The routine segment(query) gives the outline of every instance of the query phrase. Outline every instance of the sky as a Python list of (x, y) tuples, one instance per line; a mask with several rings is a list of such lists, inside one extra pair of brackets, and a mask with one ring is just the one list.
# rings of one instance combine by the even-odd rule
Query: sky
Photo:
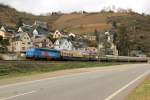
[(126, 8), (124, 9), (130, 8), (137, 12), (142, 13), (150, 13), (150, 0), (0, 0), (0, 3), (7, 4), (5, 5), (10, 5), (10, 6), (15, 8), (20, 11), (23, 11), (31, 13), (36, 14), (36, 15), (48, 13), (48, 12), (59, 11), (67, 13), (75, 11), (79, 11), (84, 10), (89, 12), (93, 12), (100, 11), (102, 8), (111, 6), (115, 6), (117, 8)]

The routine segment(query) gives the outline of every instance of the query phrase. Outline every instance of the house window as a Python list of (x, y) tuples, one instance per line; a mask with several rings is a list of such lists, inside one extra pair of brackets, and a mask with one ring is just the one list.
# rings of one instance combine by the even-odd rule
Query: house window
[(32, 43), (28, 42), (29, 45)]
[(25, 44), (23, 41), (22, 44)]
[(25, 50), (25, 47), (22, 47), (22, 50)]

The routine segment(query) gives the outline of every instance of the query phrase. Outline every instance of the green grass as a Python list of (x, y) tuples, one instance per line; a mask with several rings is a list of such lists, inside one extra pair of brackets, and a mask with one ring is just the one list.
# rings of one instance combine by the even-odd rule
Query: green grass
[(128, 100), (150, 100), (150, 76), (140, 85), (131, 93), (127, 99)]
[(117, 64), (115, 63), (107, 63), (91, 62), (54, 62), (52, 63), (18, 63), (20, 64), (16, 63), (6, 63), (0, 64), (0, 79), (3, 78), (16, 76), (29, 75), (35, 73), (40, 73), (51, 72), (59, 70), (71, 69), (80, 68), (96, 67), (101, 67), (113, 65)]

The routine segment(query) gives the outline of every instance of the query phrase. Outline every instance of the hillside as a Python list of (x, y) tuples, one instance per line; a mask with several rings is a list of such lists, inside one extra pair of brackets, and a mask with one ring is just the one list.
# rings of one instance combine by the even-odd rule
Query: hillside
[(140, 50), (147, 53), (150, 53), (150, 28), (149, 29), (150, 25), (150, 17), (149, 15), (145, 16), (147, 15), (133, 14), (129, 16), (117, 17), (111, 17), (110, 19), (113, 21), (117, 22), (119, 24), (124, 24), (127, 28), (127, 35), (129, 36), (129, 40), (131, 44), (129, 45), (133, 45), (129, 48), (136, 50)]
[(20, 18), (22, 18), (22, 20), (26, 23), (33, 24), (35, 20), (39, 20), (42, 21), (47, 22), (50, 27), (56, 19), (57, 21), (57, 17), (58, 19), (60, 15), (46, 16), (37, 16), (24, 12), (19, 12), (15, 9), (5, 5), (0, 4), (0, 25), (5, 25), (15, 27), (16, 25), (17, 20)]
[(100, 30), (106, 30), (111, 28), (111, 24), (107, 24), (107, 19), (108, 17), (117, 16), (125, 16), (128, 14), (110, 13), (88, 13), (90, 14), (86, 13), (88, 14), (67, 14), (62, 16), (57, 20), (56, 21), (53, 25), (54, 28), (57, 29), (64, 29), (64, 30), (76, 33), (85, 33), (94, 32), (95, 29)]

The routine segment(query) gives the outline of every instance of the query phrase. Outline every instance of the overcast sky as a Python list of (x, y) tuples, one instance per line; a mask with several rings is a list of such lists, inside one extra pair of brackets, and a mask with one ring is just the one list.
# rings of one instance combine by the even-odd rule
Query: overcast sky
[(29, 13), (38, 14), (43, 14), (49, 12), (56, 11), (69, 12), (85, 10), (86, 11), (100, 11), (102, 8), (115, 5), (117, 9), (118, 7), (125, 8), (130, 8), (137, 12), (142, 13), (142, 12), (146, 13), (150, 13), (150, 0), (0, 0), (0, 3), (6, 4), (11, 6), (15, 8), (20, 11), (31, 12)]

